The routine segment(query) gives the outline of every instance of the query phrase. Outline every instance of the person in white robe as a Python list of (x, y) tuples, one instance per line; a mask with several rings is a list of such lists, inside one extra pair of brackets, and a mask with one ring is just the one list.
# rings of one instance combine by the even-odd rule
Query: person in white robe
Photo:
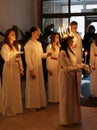
[[(82, 63), (82, 40), (80, 34), (77, 32), (78, 24), (76, 21), (72, 21), (70, 24), (70, 35), (74, 37), (72, 48), (73, 51), (77, 58), (77, 62), (78, 64)], [(77, 85), (78, 83), (77, 87), (78, 85), (79, 94), (79, 98), (82, 97), (83, 97), (81, 90), (81, 82), (82, 74), (82, 70), (81, 70), (77, 72)]]
[(96, 37), (93, 43), (91, 44), (90, 49), (90, 64), (91, 68), (90, 79), (90, 85), (91, 93), (93, 97), (97, 97), (97, 34)]
[(3, 108), (2, 98), (2, 94), (1, 83), (1, 77), (0, 79), (0, 114), (2, 114)]
[(60, 96), (59, 105), (59, 122), (61, 125), (72, 126), (77, 123), (77, 124), (80, 123), (81, 119), (80, 103), (79, 98), (79, 93), (77, 85), (76, 78), (77, 74), (76, 76), (77, 71), (81, 69), (82, 67), (83, 66), (79, 64), (78, 66), (77, 61), (77, 59), (74, 53), (71, 49), (71, 48), (73, 41), (73, 37), (69, 37), (65, 39), (62, 44), (61, 47), (59, 58), (60, 69), (59, 74), (59, 98)]
[(40, 34), (40, 29), (37, 27), (32, 27), (30, 30), (30, 38), (24, 47), (25, 53), (26, 69), (26, 94), (25, 99), (26, 97), (26, 102), (25, 107), (28, 109), (39, 109), (43, 107), (46, 107), (47, 105), (46, 92), (45, 88), (43, 72), (42, 63), (42, 58), (46, 58), (48, 55), (47, 53), (43, 53), (42, 45), (37, 39), (39, 38)]
[(48, 51), (46, 52), (51, 52), (52, 55), (49, 57), (47, 57), (46, 61), (46, 65), (48, 72), (48, 102), (53, 103), (58, 103), (59, 101), (59, 68), (58, 59), (60, 47), (60, 40), (59, 33), (53, 33), (51, 36), (51, 40), (46, 49)]
[(1, 55), (4, 60), (3, 70), (2, 79), (2, 90), (3, 106), (3, 115), (8, 116), (13, 116), (20, 113), (23, 113), (22, 101), (21, 90), (21, 80), (20, 75), (24, 74), (23, 73), (23, 69), (24, 71), (21, 57), (21, 54), (17, 54), (20, 53), (19, 50), (18, 44), (19, 45), (16, 41), (16, 35), (14, 30), (12, 29), (8, 29), (5, 34), (4, 45), (2, 47), (1, 51)]

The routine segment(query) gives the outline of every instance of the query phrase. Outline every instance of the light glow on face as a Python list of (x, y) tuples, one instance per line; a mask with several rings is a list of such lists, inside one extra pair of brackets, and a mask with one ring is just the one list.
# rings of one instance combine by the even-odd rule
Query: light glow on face
[(71, 31), (75, 33), (77, 30), (77, 25), (71, 25)]
[(11, 41), (15, 41), (16, 39), (16, 35), (14, 31), (11, 31), (9, 35), (8, 36), (9, 40)]

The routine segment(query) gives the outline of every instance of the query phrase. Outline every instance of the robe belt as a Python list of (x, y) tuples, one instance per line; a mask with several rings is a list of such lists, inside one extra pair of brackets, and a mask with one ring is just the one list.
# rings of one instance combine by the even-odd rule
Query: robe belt
[(52, 60), (59, 60), (55, 57), (51, 57)]
[(97, 56), (97, 54), (94, 54), (94, 56)]

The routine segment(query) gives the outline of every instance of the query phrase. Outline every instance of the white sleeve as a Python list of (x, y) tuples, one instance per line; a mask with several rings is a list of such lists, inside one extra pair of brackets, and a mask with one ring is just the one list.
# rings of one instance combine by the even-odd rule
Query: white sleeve
[(31, 55), (32, 55), (31, 51), (31, 47), (30, 46), (26, 46), (24, 47), (25, 55), (25, 59), (27, 66), (29, 70), (29, 71), (33, 71), (33, 64), (31, 60)]
[(95, 58), (94, 53), (95, 55), (94, 48), (94, 44), (91, 44), (90, 49), (90, 61), (91, 67), (95, 67)]
[(5, 62), (11, 62), (15, 61), (16, 55), (16, 53), (12, 53), (14, 52), (10, 51), (10, 47), (9, 49), (8, 45), (4, 45), (1, 50), (1, 55)]

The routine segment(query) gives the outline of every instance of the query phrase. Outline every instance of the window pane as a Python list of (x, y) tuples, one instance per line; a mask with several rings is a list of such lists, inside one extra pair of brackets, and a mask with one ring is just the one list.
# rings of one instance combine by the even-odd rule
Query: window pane
[(43, 19), (42, 23), (43, 27), (42, 31), (44, 31), (44, 28), (51, 24), (54, 24), (54, 31), (58, 31), (60, 27), (61, 31), (63, 27), (64, 30), (63, 30), (65, 33), (67, 26), (68, 28), (68, 18), (63, 18), (55, 19), (57, 18), (53, 19), (55, 18), (52, 18), (48, 19)]
[(81, 13), (82, 8), (83, 10), (83, 5), (72, 5), (71, 8), (71, 13)]
[(91, 25), (93, 25), (95, 28), (95, 33), (97, 33), (97, 22), (92, 22)]
[(68, 13), (68, 0), (65, 0), (65, 2), (61, 0), (55, 0), (57, 1), (53, 0), (45, 0), (47, 1), (43, 1), (43, 14), (57, 13)]
[(76, 21), (78, 24), (78, 29), (77, 30), (80, 34), (82, 38), (83, 38), (85, 30), (85, 24), (84, 26), (85, 21), (83, 20), (85, 20), (84, 16), (74, 16), (76, 17), (71, 17), (70, 19), (70, 23), (72, 21)]
[(89, 11), (92, 12), (97, 12), (97, 4), (93, 5), (92, 4), (90, 5), (86, 5), (86, 9), (87, 9), (89, 13)]
[[(97, 33), (97, 16), (95, 15), (96, 16), (91, 15), (93, 16), (86, 16), (87, 24), (88, 22), (87, 28), (89, 25), (93, 25), (95, 28), (95, 33)], [(87, 30), (86, 29), (86, 31), (87, 31)]]
[(76, 11), (76, 13), (79, 12), (97, 12), (97, 1), (95, 0), (71, 0), (71, 13), (75, 13)]

